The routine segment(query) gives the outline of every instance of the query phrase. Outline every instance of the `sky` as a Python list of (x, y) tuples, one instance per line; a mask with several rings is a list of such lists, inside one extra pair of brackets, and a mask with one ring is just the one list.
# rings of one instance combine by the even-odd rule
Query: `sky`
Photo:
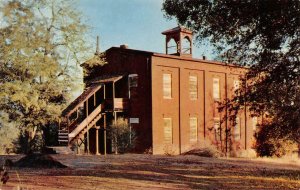
[[(99, 35), (100, 39), (100, 50), (103, 51), (113, 46), (118, 47), (122, 44), (127, 44), (131, 50), (132, 49), (151, 51), (161, 53), (165, 53), (165, 37), (160, 33), (166, 30), (178, 26), (175, 19), (169, 20), (165, 18), (162, 10), (162, 4), (163, 0), (79, 0), (79, 9), (83, 14), (88, 24), (92, 27), (91, 30), (90, 36), (95, 39), (95, 45), (96, 43), (96, 36)], [(202, 57), (204, 55), (209, 59), (213, 59), (211, 47), (197, 47), (193, 46), (193, 57), (198, 58)]]

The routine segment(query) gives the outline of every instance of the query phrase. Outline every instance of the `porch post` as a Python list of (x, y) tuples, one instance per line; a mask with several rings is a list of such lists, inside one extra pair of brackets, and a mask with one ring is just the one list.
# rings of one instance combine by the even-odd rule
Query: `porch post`
[(90, 152), (89, 145), (89, 131), (88, 129), (86, 135), (87, 133), (87, 154), (91, 153)]
[(76, 143), (77, 143), (77, 154), (80, 154), (80, 149), (79, 142), (79, 138)]
[(107, 151), (106, 148), (106, 114), (102, 115), (104, 116), (104, 154), (105, 156)]
[(99, 133), (98, 135), (100, 127), (99, 126), (95, 126), (96, 132), (96, 155), (100, 155), (99, 150)]
[(113, 100), (113, 112), (115, 109), (115, 83), (114, 81), (112, 87), (113, 85), (113, 95), (112, 100), (113, 98), (112, 102)]

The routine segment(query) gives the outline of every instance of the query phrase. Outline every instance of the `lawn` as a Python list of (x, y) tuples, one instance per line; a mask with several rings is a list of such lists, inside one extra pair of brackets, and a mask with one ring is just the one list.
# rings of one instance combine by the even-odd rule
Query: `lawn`
[[(13, 189), (39, 189), (43, 190), (54, 189), (117, 189), (128, 189), (132, 190), (137, 189), (171, 189), (209, 189), (213, 190), (228, 189), (278, 189), (282, 190), (287, 189), (300, 189), (300, 165), (297, 163), (277, 163), (269, 160), (226, 158), (208, 158), (188, 155), (174, 156), (159, 156), (136, 154), (125, 154), (123, 155), (109, 155), (105, 156), (83, 155), (79, 156), (73, 155), (52, 155), (55, 159), (68, 166), (68, 168), (58, 169), (15, 168), (10, 171), (10, 179), (6, 185), (0, 185), (0, 190)], [(18, 160), (22, 156), (16, 155), (14, 156), (0, 156), (0, 162), (8, 157), (14, 160)]]

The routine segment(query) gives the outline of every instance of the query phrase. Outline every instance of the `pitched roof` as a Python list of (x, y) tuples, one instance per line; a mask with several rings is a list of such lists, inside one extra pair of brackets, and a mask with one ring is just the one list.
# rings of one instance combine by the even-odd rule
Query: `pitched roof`
[(101, 83), (114, 82), (116, 82), (125, 76), (123, 75), (102, 75), (104, 76), (100, 76), (93, 79), (89, 82), (90, 84)]
[(183, 32), (187, 33), (192, 34), (192, 31), (188, 30), (188, 29), (181, 26), (177, 26), (177, 27), (164, 31), (161, 33), (165, 35), (174, 33), (179, 32)]

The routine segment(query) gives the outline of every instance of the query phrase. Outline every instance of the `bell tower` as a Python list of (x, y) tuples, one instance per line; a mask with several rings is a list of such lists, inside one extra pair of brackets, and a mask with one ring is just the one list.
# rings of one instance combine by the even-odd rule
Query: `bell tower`
[(192, 31), (180, 26), (167, 30), (161, 33), (166, 36), (166, 42), (165, 40), (166, 50), (166, 54), (173, 55), (189, 57), (192, 57), (192, 42), (193, 36)]

